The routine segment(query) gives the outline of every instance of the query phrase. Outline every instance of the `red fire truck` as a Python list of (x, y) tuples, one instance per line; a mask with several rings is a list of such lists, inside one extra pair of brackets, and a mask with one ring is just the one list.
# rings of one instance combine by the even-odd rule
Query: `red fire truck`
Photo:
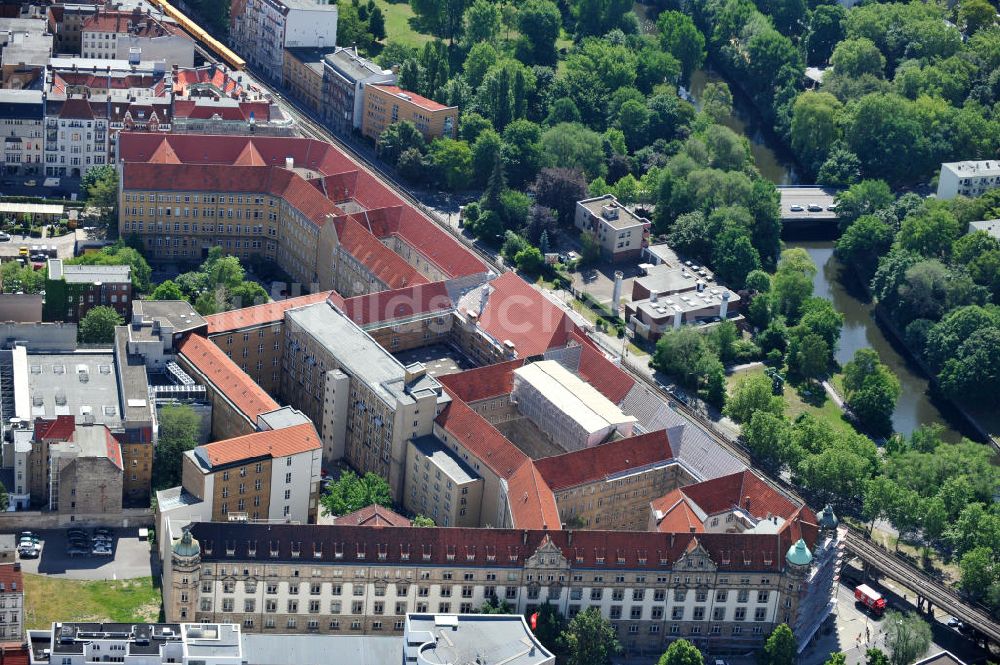
[(886, 601), (882, 594), (876, 591), (866, 584), (860, 584), (855, 589), (855, 594), (856, 604), (861, 604), (873, 614), (880, 617), (884, 612), (886, 608)]

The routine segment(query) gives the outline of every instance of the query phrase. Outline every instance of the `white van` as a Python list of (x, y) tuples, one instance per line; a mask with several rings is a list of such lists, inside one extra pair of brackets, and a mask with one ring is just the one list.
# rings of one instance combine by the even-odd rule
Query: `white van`
[(60, 186), (60, 178), (56, 177), (49, 177), (44, 180), (43, 186), (49, 188), (55, 188)]

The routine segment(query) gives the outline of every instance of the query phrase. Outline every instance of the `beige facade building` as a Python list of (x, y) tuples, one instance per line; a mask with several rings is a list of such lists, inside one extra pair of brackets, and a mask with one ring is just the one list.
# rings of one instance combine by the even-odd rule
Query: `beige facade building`
[(439, 526), (479, 527), (484, 482), (482, 477), (466, 462), (434, 436), (423, 436), (408, 441), (403, 504), (409, 511), (429, 517)]
[(418, 363), (405, 367), (362, 330), (330, 301), (289, 310), (286, 315), (281, 395), (293, 406), (299, 409), (318, 425), (324, 448), (323, 457), (325, 465), (344, 457), (358, 472), (373, 472), (387, 479), (397, 501), (402, 495), (407, 439), (429, 434), (440, 403), (445, 399), (440, 384)]
[(397, 122), (406, 121), (412, 122), (428, 141), (437, 138), (455, 138), (457, 134), (459, 108), (455, 107), (448, 107), (416, 94), (392, 85), (371, 84), (364, 87), (364, 111), (361, 124), (362, 135), (376, 140), (387, 127)]
[(317, 114), (322, 113), (324, 57), (327, 53), (326, 49), (312, 48), (289, 48), (284, 50), (283, 71), (283, 81), (291, 96), (302, 102), (309, 109)]
[(576, 202), (575, 225), (579, 230), (591, 232), (600, 245), (602, 256), (615, 262), (633, 260), (641, 256), (643, 248), (648, 247), (651, 225), (650, 220), (637, 216), (619, 203), (612, 194)]
[[(510, 604), (516, 613), (529, 613), (547, 601), (569, 618), (592, 606), (611, 621), (628, 653), (659, 655), (669, 642), (682, 637), (713, 653), (744, 653), (759, 646), (778, 623), (789, 623), (803, 645), (816, 618), (822, 621), (832, 608), (838, 541), (836, 528), (818, 528), (815, 516), (805, 508), (775, 534), (674, 533), (387, 527), (194, 523), (186, 545), (175, 526), (163, 534), (177, 544), (164, 566), (164, 602), (168, 622), (192, 616), (198, 621), (238, 622), (246, 632), (345, 634), (402, 634), (406, 613), (470, 614), (494, 597)], [(808, 607), (810, 617), (799, 616), (802, 607)], [(823, 608), (814, 610), (812, 598)]]

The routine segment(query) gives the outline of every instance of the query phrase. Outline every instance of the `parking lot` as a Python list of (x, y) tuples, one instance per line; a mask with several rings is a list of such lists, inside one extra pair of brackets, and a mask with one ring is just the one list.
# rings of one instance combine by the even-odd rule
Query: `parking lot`
[[(70, 554), (69, 529), (52, 529), (33, 532), (40, 538), (41, 550), (38, 558), (18, 558), (25, 572), (81, 580), (104, 579), (124, 579), (150, 576), (154, 574), (153, 567), (154, 556), (148, 541), (138, 539), (138, 528), (111, 529), (111, 555)], [(93, 534), (93, 529), (84, 529), (88, 536)]]

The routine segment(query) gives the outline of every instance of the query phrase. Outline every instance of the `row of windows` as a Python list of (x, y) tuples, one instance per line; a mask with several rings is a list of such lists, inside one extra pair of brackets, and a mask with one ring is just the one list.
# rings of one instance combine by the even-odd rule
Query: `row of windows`
[[(226, 203), (227, 195), (203, 194), (190, 194), (182, 195), (158, 194), (148, 193), (148, 202), (173, 203)], [(228, 204), (264, 204), (265, 198), (259, 196), (255, 197), (240, 195), (228, 195)], [(123, 199), (127, 202), (138, 202), (142, 203), (147, 201), (147, 194), (143, 193), (126, 192)], [(275, 203), (275, 198), (267, 198), (267, 205), (273, 207)]]

